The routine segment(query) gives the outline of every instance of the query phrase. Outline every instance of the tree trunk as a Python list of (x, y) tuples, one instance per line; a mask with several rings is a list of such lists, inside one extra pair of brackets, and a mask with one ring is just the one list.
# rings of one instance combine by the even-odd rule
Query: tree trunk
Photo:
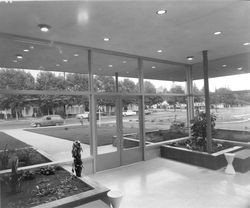
[(17, 108), (15, 108), (16, 118), (17, 121), (19, 119), (18, 114)]

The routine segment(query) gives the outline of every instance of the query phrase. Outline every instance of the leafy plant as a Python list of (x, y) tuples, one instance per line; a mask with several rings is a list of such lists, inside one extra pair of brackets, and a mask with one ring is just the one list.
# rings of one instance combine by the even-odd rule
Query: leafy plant
[(48, 167), (43, 167), (40, 169), (40, 173), (44, 175), (54, 175), (56, 170), (55, 167), (51, 166), (46, 166)]
[[(207, 145), (206, 136), (207, 136), (206, 129), (207, 125), (206, 118), (206, 114), (203, 112), (199, 112), (197, 116), (191, 121), (191, 127), (192, 135), (196, 140), (196, 145), (199, 146), (203, 147), (203, 151), (206, 151), (206, 143)], [(211, 124), (212, 136), (215, 132), (215, 126), (216, 116), (213, 114), (211, 114)]]
[(9, 157), (8, 153), (7, 144), (6, 144), (3, 152), (1, 156), (0, 154), (0, 157), (1, 165), (3, 169), (7, 169), (8, 165)]
[(22, 173), (18, 173), (18, 158), (13, 150), (11, 150), (12, 155), (11, 155), (10, 159), (11, 169), (12, 170), (10, 175), (3, 176), (1, 179), (9, 188), (11, 193), (14, 194), (20, 191), (21, 191), (21, 187)]

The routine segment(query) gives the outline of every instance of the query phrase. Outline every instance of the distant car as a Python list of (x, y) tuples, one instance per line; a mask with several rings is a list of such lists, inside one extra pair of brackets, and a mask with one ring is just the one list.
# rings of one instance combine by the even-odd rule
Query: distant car
[(136, 112), (131, 110), (126, 110), (128, 111), (125, 111), (121, 114), (124, 116), (131, 116), (136, 115)]
[(85, 112), (81, 114), (78, 114), (77, 113), (76, 118), (81, 119), (88, 119), (89, 117), (89, 112)]
[(151, 110), (145, 109), (144, 111), (145, 115), (149, 115), (153, 112)]
[(31, 123), (31, 126), (36, 127), (46, 126), (63, 125), (64, 123), (64, 119), (59, 115), (46, 115), (48, 116), (44, 116), (39, 119), (35, 120)]

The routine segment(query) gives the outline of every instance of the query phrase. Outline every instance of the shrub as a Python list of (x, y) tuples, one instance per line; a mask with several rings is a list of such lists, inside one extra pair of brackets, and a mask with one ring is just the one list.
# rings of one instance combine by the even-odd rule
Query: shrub
[[(199, 112), (197, 116), (192, 120), (191, 121), (191, 127), (192, 135), (196, 140), (196, 145), (199, 146), (203, 147), (203, 150), (206, 151), (206, 135), (207, 137), (206, 130), (206, 126), (207, 128), (206, 121), (206, 114), (203, 112)], [(213, 114), (211, 114), (211, 125), (212, 135), (216, 134), (215, 133), (215, 126), (216, 116)]]

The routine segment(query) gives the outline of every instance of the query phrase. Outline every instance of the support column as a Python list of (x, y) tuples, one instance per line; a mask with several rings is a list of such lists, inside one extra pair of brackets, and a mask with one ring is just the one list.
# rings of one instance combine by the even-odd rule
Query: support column
[(90, 94), (89, 107), (90, 115), (89, 119), (90, 125), (90, 153), (93, 157), (93, 173), (97, 172), (96, 171), (96, 167), (97, 149), (97, 137), (96, 116), (96, 103), (94, 93), (93, 77), (92, 64), (92, 51), (90, 50), (88, 50), (88, 62), (89, 80), (89, 90)]
[(145, 116), (144, 109), (145, 111), (144, 96), (144, 82), (142, 64), (142, 59), (140, 58), (138, 58), (138, 63), (139, 81), (139, 91), (141, 94), (141, 96), (139, 98), (139, 120), (140, 138), (140, 144), (142, 148), (142, 160), (146, 160), (145, 154), (146, 156), (145, 143)]
[(191, 131), (190, 127), (191, 125), (190, 121), (194, 118), (194, 102), (193, 87), (192, 70), (192, 66), (188, 66), (186, 69), (186, 85), (187, 105), (187, 126), (189, 130), (189, 136), (191, 136)]
[(206, 131), (207, 147), (207, 151), (210, 153), (212, 150), (212, 138), (211, 123), (210, 106), (209, 88), (208, 71), (208, 61), (207, 50), (205, 50), (202, 52), (203, 56), (203, 66), (204, 82), (204, 86), (205, 100), (206, 118)]
[[(117, 135), (117, 144), (118, 152), (120, 156), (120, 166), (122, 166), (122, 159), (123, 141), (123, 126), (122, 109), (122, 100), (120, 95), (118, 96), (116, 96), (116, 115)], [(117, 94), (119, 90), (118, 86), (118, 74), (116, 71), (115, 76), (115, 91)]]

